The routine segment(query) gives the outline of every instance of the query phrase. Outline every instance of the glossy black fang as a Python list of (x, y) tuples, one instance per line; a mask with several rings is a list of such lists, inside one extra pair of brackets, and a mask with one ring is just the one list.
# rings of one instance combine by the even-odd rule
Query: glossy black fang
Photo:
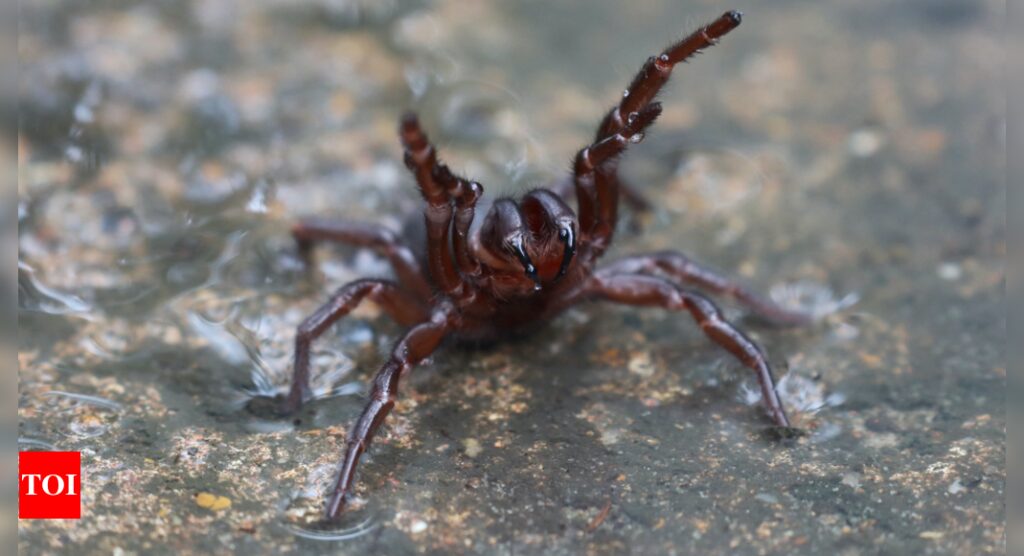
[(540, 289), (540, 280), (535, 266), (526, 251), (521, 236), (511, 242), (510, 247), (522, 265), (525, 273), (536, 284), (536, 289)]
[(559, 232), (559, 239), (563, 242), (564, 248), (563, 257), (558, 274), (558, 279), (565, 275), (574, 256), (576, 251), (576, 234), (572, 223), (564, 223)]

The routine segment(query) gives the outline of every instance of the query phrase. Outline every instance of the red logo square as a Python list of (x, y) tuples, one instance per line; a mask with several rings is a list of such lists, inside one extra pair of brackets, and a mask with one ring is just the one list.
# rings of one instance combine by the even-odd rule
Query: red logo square
[(19, 519), (79, 519), (81, 512), (81, 459), (80, 452), (19, 452)]

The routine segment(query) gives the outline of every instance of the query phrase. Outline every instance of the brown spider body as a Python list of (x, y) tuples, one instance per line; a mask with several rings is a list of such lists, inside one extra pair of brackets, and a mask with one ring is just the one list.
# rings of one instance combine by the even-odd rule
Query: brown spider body
[(662, 109), (653, 99), (677, 64), (712, 44), (741, 23), (739, 12), (729, 12), (648, 60), (621, 99), (602, 121), (593, 143), (578, 152), (568, 185), (575, 192), (575, 210), (553, 189), (535, 189), (519, 199), (496, 199), (481, 222), (475, 222), (476, 207), (484, 191), (480, 185), (455, 175), (441, 162), (414, 115), (404, 116), (399, 129), (406, 160), (425, 202), (426, 251), (421, 259), (394, 233), (378, 225), (310, 219), (297, 224), (292, 231), (302, 251), (308, 251), (316, 241), (334, 241), (375, 249), (390, 260), (397, 281), (362, 279), (343, 286), (329, 301), (301, 324), (296, 335), (293, 383), (282, 409), (293, 413), (309, 396), (309, 357), (311, 342), (365, 299), (373, 300), (396, 321), (409, 327), (374, 379), (368, 404), (350, 432), (343, 464), (326, 511), (328, 520), (338, 517), (352, 488), (358, 461), (395, 402), (401, 376), (432, 353), (445, 338), (474, 341), (497, 340), (531, 328), (581, 301), (595, 300), (689, 312), (707, 336), (756, 372), (765, 406), (777, 426), (790, 424), (775, 390), (771, 368), (761, 349), (724, 318), (712, 301), (694, 289), (730, 296), (758, 315), (779, 324), (807, 323), (808, 316), (785, 310), (678, 253), (670, 251), (627, 257), (597, 269), (597, 263), (612, 241), (620, 198), (640, 204), (639, 198), (617, 175), (617, 160), (629, 144), (639, 142)]

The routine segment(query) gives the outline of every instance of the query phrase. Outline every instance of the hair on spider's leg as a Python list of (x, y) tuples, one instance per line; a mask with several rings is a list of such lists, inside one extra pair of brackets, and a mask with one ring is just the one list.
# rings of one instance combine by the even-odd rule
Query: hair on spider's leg
[(452, 257), (449, 233), (453, 216), (452, 202), (448, 193), (436, 178), (436, 167), (438, 163), (435, 149), (421, 128), (415, 115), (410, 113), (403, 116), (400, 127), (400, 137), (405, 151), (404, 158), (406, 165), (414, 175), (421, 193), (427, 204), (424, 210), (424, 215), (427, 232), (427, 257), (432, 279), (441, 291), (449, 295), (458, 295), (463, 291), (465, 282), (457, 270)]
[(344, 458), (333, 490), (326, 505), (325, 514), (327, 521), (338, 519), (344, 509), (346, 498), (353, 488), (356, 470), (361, 456), (368, 448), (378, 429), (393, 407), (398, 395), (399, 380), (404, 373), (433, 353), (452, 326), (452, 306), (446, 305), (435, 309), (429, 320), (413, 327), (396, 343), (387, 362), (383, 365), (374, 378), (369, 401), (349, 433)]
[(658, 56), (652, 56), (647, 60), (624, 93), (620, 103), (609, 112), (600, 125), (596, 136), (598, 140), (616, 132), (626, 123), (625, 119), (630, 114), (638, 111), (651, 102), (670, 77), (673, 67), (704, 49), (717, 43), (720, 38), (737, 27), (743, 18), (739, 11), (728, 11), (713, 22), (698, 29), (683, 39), (671, 45)]
[(433, 292), (411, 249), (401, 241), (394, 232), (378, 224), (319, 218), (308, 218), (294, 225), (291, 233), (302, 249), (309, 249), (316, 241), (330, 241), (349, 245), (374, 249), (387, 258), (394, 270), (400, 284), (423, 300), (429, 299)]
[(781, 326), (793, 326), (809, 324), (814, 320), (813, 315), (787, 309), (758, 294), (751, 289), (730, 278), (675, 251), (663, 251), (627, 257), (613, 262), (600, 270), (609, 274), (662, 274), (683, 285), (696, 287), (715, 294), (730, 296), (757, 316), (773, 324)]
[(349, 283), (342, 287), (323, 305), (301, 323), (296, 331), (292, 385), (281, 409), (285, 414), (295, 413), (310, 394), (310, 352), (312, 343), (333, 324), (356, 308), (365, 299), (373, 300), (398, 323), (406, 325), (424, 320), (427, 314), (419, 301), (390, 281), (371, 279), (363, 279)]
[(713, 341), (728, 351), (746, 366), (754, 371), (760, 385), (765, 406), (777, 426), (790, 427), (789, 422), (775, 387), (775, 381), (768, 359), (756, 344), (724, 318), (715, 304), (704, 296), (683, 289), (662, 278), (640, 274), (609, 274), (602, 271), (594, 275), (585, 292), (590, 296), (628, 305), (659, 307), (672, 310), (685, 310), (689, 312), (705, 334)]

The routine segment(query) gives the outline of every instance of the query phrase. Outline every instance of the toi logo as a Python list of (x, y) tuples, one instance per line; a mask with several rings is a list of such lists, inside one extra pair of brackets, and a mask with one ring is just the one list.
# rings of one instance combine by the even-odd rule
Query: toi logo
[(80, 499), (81, 487), (80, 452), (19, 452), (19, 519), (79, 519), (81, 511)]

